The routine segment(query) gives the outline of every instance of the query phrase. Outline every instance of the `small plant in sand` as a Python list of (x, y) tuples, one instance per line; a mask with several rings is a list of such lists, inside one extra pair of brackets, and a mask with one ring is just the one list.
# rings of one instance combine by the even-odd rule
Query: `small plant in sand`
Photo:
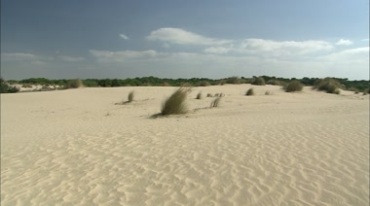
[(266, 91), (265, 94), (266, 95), (270, 95), (273, 94), (269, 91)]
[(166, 100), (162, 106), (161, 113), (163, 115), (180, 114), (184, 114), (188, 112), (186, 101), (185, 102), (188, 92), (189, 94), (190, 88), (182, 87), (175, 92)]
[(128, 102), (132, 102), (134, 99), (134, 91), (131, 91), (128, 95)]
[(290, 82), (285, 86), (282, 88), (287, 92), (295, 92), (302, 91), (303, 87), (303, 86), (299, 81), (295, 80), (294, 80)]
[(207, 97), (213, 97), (213, 96), (210, 92), (209, 94), (208, 92)]
[(196, 97), (196, 99), (202, 99), (202, 94), (203, 93), (199, 92)]
[(253, 88), (252, 88), (248, 89), (248, 90), (245, 95), (248, 96), (253, 96), (255, 94)]
[(217, 97), (211, 102), (210, 106), (211, 108), (216, 107), (218, 107), (220, 103), (221, 99), (221, 97)]

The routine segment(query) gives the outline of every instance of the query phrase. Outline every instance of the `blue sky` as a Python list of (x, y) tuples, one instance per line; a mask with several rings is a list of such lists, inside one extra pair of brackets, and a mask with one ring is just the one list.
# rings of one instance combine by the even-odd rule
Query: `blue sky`
[(130, 0), (65, 0), (61, 1), (45, 0), (1, 0), (1, 76), (7, 79), (21, 79), (33, 77), (62, 78), (122, 78), (148, 76), (179, 78), (199, 77), (218, 78), (233, 76), (243, 76), (247, 77), (263, 75), (285, 77), (337, 77), (353, 79), (369, 79), (369, 0), (284, 0), (278, 1), (256, 0), (187, 0), (158, 0), (154, 1)]

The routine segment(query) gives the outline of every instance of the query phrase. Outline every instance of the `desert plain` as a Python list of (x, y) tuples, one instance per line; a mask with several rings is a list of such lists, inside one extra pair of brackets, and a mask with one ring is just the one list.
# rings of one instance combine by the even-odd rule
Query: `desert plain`
[[(316, 91), (307, 86), (299, 93), (287, 93), (277, 86), (255, 86), (244, 84), (201, 87), (194, 87), (188, 96), (187, 101), (190, 112), (183, 115), (153, 118), (152, 115), (159, 113), (162, 103), (175, 91), (176, 87), (130, 87), (108, 88), (84, 88), (45, 92), (31, 92), (11, 94), (1, 94), (1, 206), (31, 205), (156, 205), (197, 205), (201, 206), (214, 205), (250, 205), (300, 205), (325, 206), (332, 205), (369, 206), (369, 96), (342, 90), (340, 96)], [(207, 93), (224, 93), (218, 108), (208, 108), (214, 97), (205, 97)], [(134, 101), (126, 104), (116, 104), (126, 100), (130, 91), (135, 91)], [(245, 96), (245, 92), (253, 86), (255, 96)], [(200, 91), (203, 95), (203, 99), (194, 99)], [(272, 94), (265, 95), (266, 90)]]

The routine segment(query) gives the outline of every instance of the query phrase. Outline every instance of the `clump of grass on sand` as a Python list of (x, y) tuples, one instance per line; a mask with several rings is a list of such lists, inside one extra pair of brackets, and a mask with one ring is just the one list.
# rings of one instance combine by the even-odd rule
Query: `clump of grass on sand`
[(188, 93), (189, 93), (190, 89), (191, 88), (181, 87), (175, 92), (166, 100), (162, 106), (161, 113), (163, 115), (180, 114), (184, 114), (188, 112), (188, 109), (185, 101)]
[(255, 94), (253, 88), (252, 88), (248, 89), (248, 90), (245, 95), (248, 96), (253, 96)]
[(134, 91), (131, 91), (128, 95), (128, 102), (132, 102), (134, 99)]
[(320, 79), (315, 82), (313, 88), (318, 90), (321, 91), (326, 91), (328, 93), (336, 94), (340, 94), (340, 90), (339, 89), (341, 86), (341, 84), (336, 80), (330, 78), (326, 78), (324, 79)]
[(202, 99), (202, 94), (203, 93), (199, 92), (196, 97), (196, 99)]
[(218, 97), (216, 98), (212, 101), (210, 106), (211, 108), (216, 107), (218, 107), (220, 103), (222, 97)]
[(266, 90), (265, 95), (271, 95), (273, 94), (269, 91), (267, 91)]
[(213, 96), (210, 92), (209, 94), (208, 92), (207, 97), (213, 97)]
[(282, 88), (287, 92), (295, 92), (302, 91), (303, 87), (303, 86), (299, 81), (295, 80), (294, 80), (290, 82), (285, 86)]

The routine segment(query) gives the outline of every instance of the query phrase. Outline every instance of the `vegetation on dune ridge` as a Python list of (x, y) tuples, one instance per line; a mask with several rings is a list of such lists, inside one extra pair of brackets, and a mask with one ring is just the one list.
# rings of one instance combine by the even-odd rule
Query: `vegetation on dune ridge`
[[(196, 86), (222, 85), (227, 84), (244, 84), (249, 83), (258, 85), (262, 85), (266, 84), (271, 85), (278, 85), (283, 86), (294, 80), (299, 81), (302, 85), (309, 86), (315, 86), (315, 82), (319, 81), (319, 78), (311, 78), (305, 77), (301, 79), (291, 78), (282, 78), (271, 76), (262, 76), (258, 77), (254, 76), (252, 78), (242, 77), (230, 77), (218, 79), (200, 78), (187, 78), (189, 79), (181, 78), (173, 79), (148, 76), (150, 77), (143, 77), (120, 79), (81, 79), (82, 84), (86, 87), (108, 87), (131, 86), (174, 86), (178, 87), (183, 85)], [(37, 85), (45, 85), (50, 86), (57, 85), (63, 88), (68, 88), (68, 83), (72, 79), (57, 79), (35, 78), (28, 78), (30, 79), (16, 80), (11, 80), (5, 81), (9, 84), (14, 84), (16, 83), (26, 85), (34, 84)], [(369, 88), (369, 80), (350, 80), (343, 78), (324, 78), (327, 79), (331, 79), (337, 81), (341, 85), (341, 89), (347, 89), (360, 91), (364, 91)]]
[(0, 93), (15, 93), (19, 91), (19, 89), (17, 87), (9, 85), (9, 83), (5, 82), (1, 77), (0, 79)]

